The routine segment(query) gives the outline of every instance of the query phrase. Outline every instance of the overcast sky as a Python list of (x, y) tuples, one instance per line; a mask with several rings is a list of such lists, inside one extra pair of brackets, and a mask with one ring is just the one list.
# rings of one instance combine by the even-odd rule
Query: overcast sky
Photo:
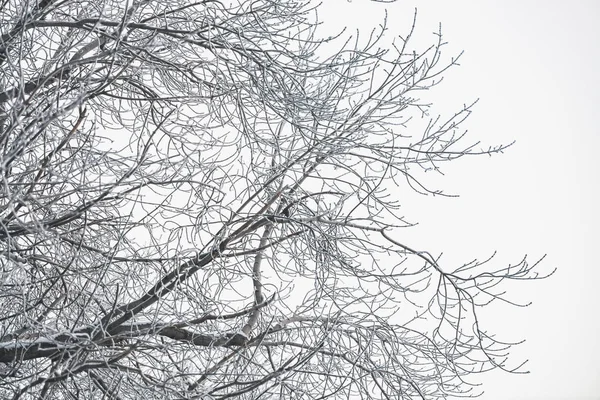
[(418, 40), (432, 40), (431, 34), (441, 21), (448, 56), (465, 51), (460, 67), (448, 72), (443, 84), (427, 96), (438, 103), (434, 110), (443, 114), (452, 113), (468, 102), (481, 98), (467, 125), (472, 137), (490, 145), (517, 141), (504, 155), (469, 159), (447, 168), (441, 188), (460, 195), (459, 199), (423, 198), (406, 202), (406, 216), (421, 223), (413, 232), (412, 242), (435, 253), (444, 252), (445, 261), (458, 263), (488, 256), (497, 250), (497, 263), (517, 263), (526, 253), (531, 260), (547, 254), (541, 271), (559, 268), (554, 276), (544, 281), (510, 284), (510, 298), (534, 303), (525, 309), (495, 308), (484, 314), (485, 324), (503, 340), (527, 340), (511, 352), (515, 362), (529, 359), (527, 376), (496, 373), (476, 377), (484, 383), (484, 400), (517, 399), (600, 399), (600, 323), (600, 265), (593, 252), (599, 240), (600, 213), (595, 209), (600, 202), (600, 164), (597, 153), (600, 148), (598, 121), (600, 101), (600, 1), (588, 1), (405, 1), (377, 6), (366, 0), (348, 2), (330, 2), (322, 15), (325, 23), (354, 28), (373, 26), (388, 11), (390, 32), (406, 33), (414, 8), (418, 7)]

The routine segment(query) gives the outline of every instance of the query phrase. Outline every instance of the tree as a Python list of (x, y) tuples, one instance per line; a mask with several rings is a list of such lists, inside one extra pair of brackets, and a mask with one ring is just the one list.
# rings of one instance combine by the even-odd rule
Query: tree
[[(517, 370), (505, 363), (508, 347), (479, 326), (478, 311), (488, 303), (505, 299), (500, 282), (539, 278), (525, 260), (514, 266), (495, 267), (486, 262), (470, 262), (456, 268), (406, 243), (408, 222), (398, 213), (398, 186), (440, 196), (444, 193), (428, 188), (422, 173), (463, 156), (501, 152), (506, 145), (479, 150), (478, 142), (468, 142), (461, 125), (471, 112), (471, 104), (447, 119), (429, 117), (431, 107), (413, 96), (436, 85), (457, 59), (443, 60), (441, 32), (431, 47), (417, 52), (411, 48), (411, 29), (388, 49), (379, 48), (385, 27), (353, 42), (319, 36), (315, 5), (307, 1), (117, 0), (4, 0), (0, 5), (0, 136), (1, 152), (0, 227), (2, 274), (0, 304), (0, 395), (4, 398), (210, 399), (241, 398), (436, 398), (470, 392), (469, 375), (496, 368)], [(430, 121), (417, 132), (412, 121)]]

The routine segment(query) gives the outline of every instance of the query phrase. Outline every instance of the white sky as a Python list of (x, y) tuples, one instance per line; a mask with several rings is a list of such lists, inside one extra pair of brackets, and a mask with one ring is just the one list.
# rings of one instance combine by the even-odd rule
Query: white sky
[(497, 263), (516, 263), (527, 253), (532, 260), (548, 253), (542, 271), (559, 270), (553, 277), (546, 281), (515, 283), (510, 286), (512, 299), (534, 302), (526, 309), (499, 308), (483, 314), (484, 322), (504, 340), (528, 340), (511, 351), (514, 362), (529, 359), (527, 376), (496, 373), (475, 377), (484, 383), (483, 400), (518, 399), (600, 399), (600, 325), (597, 321), (600, 316), (600, 266), (593, 251), (599, 240), (600, 213), (595, 208), (600, 202), (600, 165), (596, 153), (600, 147), (597, 109), (600, 104), (600, 1), (447, 1), (403, 1), (384, 5), (358, 0), (349, 3), (330, 0), (322, 14), (325, 24), (367, 29), (377, 23), (388, 9), (390, 31), (406, 32), (414, 9), (418, 7), (418, 40), (429, 40), (441, 21), (449, 56), (465, 50), (460, 67), (449, 71), (443, 84), (428, 96), (436, 101), (435, 111), (448, 115), (476, 98), (481, 99), (467, 125), (473, 137), (488, 145), (518, 141), (503, 155), (468, 159), (446, 167), (442, 188), (462, 196), (456, 199), (421, 197), (406, 203), (405, 216), (421, 224), (406, 241), (436, 253), (444, 252), (444, 260), (457, 263), (487, 256), (498, 250)]

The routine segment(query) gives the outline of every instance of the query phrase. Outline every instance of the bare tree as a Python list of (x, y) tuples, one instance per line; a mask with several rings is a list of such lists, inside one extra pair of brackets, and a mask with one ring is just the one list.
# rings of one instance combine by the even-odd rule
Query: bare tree
[(316, 6), (305, 0), (216, 1), (212, 0), (3, 0), (0, 4), (0, 229), (2, 270), (0, 296), (0, 397), (5, 398), (191, 399), (260, 398), (437, 398), (470, 392), (469, 375), (496, 368), (517, 370), (505, 363), (509, 346), (485, 331), (477, 317), (480, 308), (504, 297), (500, 282), (538, 278), (525, 259), (517, 265), (497, 267), (474, 261), (455, 268), (405, 242), (408, 224), (398, 212), (398, 187), (444, 195), (426, 186), (422, 172), (463, 156), (501, 152), (505, 146), (480, 149), (478, 142), (468, 142), (461, 125), (472, 110), (468, 105), (447, 119), (429, 117), (431, 108), (414, 96), (436, 84), (457, 59), (443, 60), (441, 32), (431, 47), (416, 52), (411, 46), (412, 29), (388, 48), (380, 48), (384, 27), (352, 42), (318, 36)]

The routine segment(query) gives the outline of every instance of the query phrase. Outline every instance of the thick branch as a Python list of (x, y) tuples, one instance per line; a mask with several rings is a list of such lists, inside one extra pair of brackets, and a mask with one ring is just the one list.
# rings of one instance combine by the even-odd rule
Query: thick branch
[[(260, 241), (259, 248), (264, 248), (256, 254), (254, 262), (252, 279), (253, 279), (254, 292), (255, 304), (260, 304), (265, 300), (262, 292), (261, 271), (261, 265), (265, 247), (270, 237), (270, 235), (273, 229), (273, 225), (270, 224), (266, 226)], [(242, 329), (242, 331), (248, 338), (252, 330), (255, 326), (260, 316), (261, 310), (257, 308), (250, 316), (247, 322)]]

